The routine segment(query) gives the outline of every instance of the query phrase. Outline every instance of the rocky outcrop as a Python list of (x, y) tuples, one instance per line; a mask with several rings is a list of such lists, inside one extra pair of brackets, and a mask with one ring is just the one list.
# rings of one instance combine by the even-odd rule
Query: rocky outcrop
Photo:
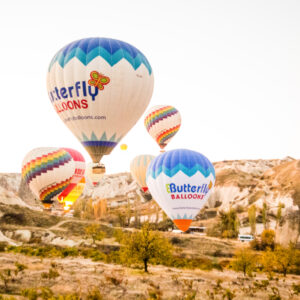
[[(216, 174), (216, 184), (206, 205), (208, 210), (215, 209), (216, 213), (221, 210), (225, 211), (231, 208), (237, 208), (242, 225), (241, 232), (247, 232), (247, 210), (251, 205), (255, 205), (257, 209), (257, 220), (261, 219), (261, 211), (264, 205), (267, 204), (269, 220), (276, 229), (278, 240), (286, 243), (289, 238), (299, 240), (300, 214), (299, 208), (300, 204), (300, 161), (288, 157), (284, 159), (264, 160), (242, 160), (218, 162), (214, 163)], [(104, 175), (98, 187), (87, 184), (82, 197), (86, 199), (91, 199), (95, 204), (105, 199), (108, 208), (124, 208), (128, 209), (128, 205), (132, 205), (139, 215), (141, 221), (149, 219), (155, 219), (160, 220), (162, 215), (154, 206), (150, 196), (145, 195), (133, 179), (130, 173), (118, 173), (120, 174)], [(40, 201), (36, 199), (27, 186), (21, 179), (20, 174), (0, 174), (0, 202), (8, 205), (15, 204), (22, 206), (41, 207)], [(277, 225), (276, 218), (279, 207), (281, 207), (281, 220)], [(258, 223), (258, 228), (262, 228)]]

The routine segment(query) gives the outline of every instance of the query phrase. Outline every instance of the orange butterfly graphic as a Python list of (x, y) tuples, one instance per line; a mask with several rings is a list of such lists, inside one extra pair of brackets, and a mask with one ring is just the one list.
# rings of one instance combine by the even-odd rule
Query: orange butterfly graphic
[(92, 71), (90, 74), (91, 79), (88, 82), (89, 85), (97, 87), (99, 90), (103, 90), (104, 89), (104, 85), (106, 85), (110, 82), (110, 78), (96, 71)]

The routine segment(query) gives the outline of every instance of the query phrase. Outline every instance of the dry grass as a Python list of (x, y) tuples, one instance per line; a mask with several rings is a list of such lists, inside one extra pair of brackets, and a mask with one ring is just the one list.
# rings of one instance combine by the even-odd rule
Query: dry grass
[[(282, 299), (297, 299), (296, 296), (291, 297), (292, 287), (293, 283), (296, 284), (300, 277), (288, 275), (284, 282), (283, 277), (276, 280), (269, 280), (264, 288), (260, 288), (267, 280), (266, 276), (258, 273), (255, 278), (244, 278), (241, 274), (230, 271), (220, 271), (182, 270), (160, 266), (151, 266), (151, 272), (146, 274), (140, 270), (135, 270), (117, 265), (92, 262), (81, 258), (49, 259), (40, 260), (33, 257), (3, 253), (0, 255), (1, 265), (1, 269), (14, 268), (15, 262), (17, 261), (27, 266), (22, 275), (18, 277), (15, 281), (10, 283), (11, 296), (20, 294), (22, 290), (30, 288), (38, 288), (42, 286), (50, 289), (55, 295), (62, 294), (71, 294), (75, 293), (82, 295), (82, 299), (86, 299), (86, 295), (92, 290), (97, 289), (103, 295), (103, 299), (129, 299), (149, 299), (151, 293), (154, 297), (160, 294), (162, 299), (186, 299), (185, 297), (193, 292), (196, 300), (201, 299), (209, 299), (206, 290), (214, 294), (216, 299), (222, 299), (222, 295), (228, 290), (236, 295), (235, 299), (255, 299), (268, 300), (272, 292), (271, 288), (276, 287), (281, 295)], [(49, 279), (42, 276), (43, 273), (48, 273), (51, 268), (56, 270), (60, 276)]]

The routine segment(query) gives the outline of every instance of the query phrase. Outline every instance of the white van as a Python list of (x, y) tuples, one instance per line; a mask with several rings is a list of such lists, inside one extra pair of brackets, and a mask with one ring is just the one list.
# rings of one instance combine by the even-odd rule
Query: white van
[(238, 237), (238, 238), (240, 241), (245, 242), (245, 241), (249, 242), (253, 240), (254, 240), (254, 239), (253, 235), (243, 235), (239, 234)]

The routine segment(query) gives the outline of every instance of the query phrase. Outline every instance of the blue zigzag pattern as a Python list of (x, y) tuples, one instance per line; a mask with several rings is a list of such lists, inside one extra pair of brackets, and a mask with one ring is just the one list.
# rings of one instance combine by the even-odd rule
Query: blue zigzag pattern
[(152, 176), (155, 180), (162, 172), (171, 178), (180, 171), (181, 171), (186, 175), (190, 177), (199, 172), (205, 177), (208, 177), (211, 173), (215, 177), (215, 171), (213, 166), (209, 160), (203, 155), (197, 152), (189, 150), (183, 149), (176, 149), (164, 153), (152, 160), (147, 170), (147, 177)]
[(176, 219), (190, 219), (188, 220), (193, 219), (193, 215), (192, 214), (189, 216), (186, 215), (188, 214), (184, 214), (183, 216), (179, 214), (176, 215), (178, 216), (171, 215), (171, 216), (173, 220)]
[(191, 177), (197, 173), (195, 172), (200, 172), (204, 177), (208, 177), (211, 173), (215, 178), (215, 173), (214, 169), (210, 168), (206, 169), (202, 167), (203, 166), (197, 164), (192, 168), (188, 168), (182, 164), (179, 163), (179, 164), (174, 167), (175, 168), (169, 169), (164, 166), (160, 166), (156, 169), (155, 170), (151, 170), (151, 168), (148, 169), (147, 176), (152, 176), (155, 180), (162, 172), (165, 174), (169, 177), (172, 177), (180, 171), (182, 171), (186, 176)]
[(88, 38), (86, 39), (79, 40), (67, 45), (58, 52), (54, 57), (51, 62), (48, 70), (49, 72), (56, 61), (57, 61), (63, 69), (72, 58), (77, 58), (82, 64), (87, 65), (94, 59), (99, 56), (106, 60), (106, 61), (110, 66), (114, 66), (116, 64), (122, 59), (126, 59), (130, 63), (134, 70), (140, 67), (143, 63), (148, 70), (150, 76), (152, 72), (152, 69), (146, 57), (137, 49), (131, 45), (127, 43), (117, 40), (106, 38)]
[(110, 142), (115, 144), (119, 143), (119, 142), (122, 138), (122, 136), (118, 137), (120, 138), (115, 137), (118, 135), (115, 133), (113, 134), (109, 140), (107, 137), (106, 132), (103, 132), (100, 138), (98, 138), (96, 134), (92, 131), (91, 136), (89, 137), (84, 133), (82, 131), (81, 136), (77, 136), (78, 139), (82, 142), (102, 142)]

